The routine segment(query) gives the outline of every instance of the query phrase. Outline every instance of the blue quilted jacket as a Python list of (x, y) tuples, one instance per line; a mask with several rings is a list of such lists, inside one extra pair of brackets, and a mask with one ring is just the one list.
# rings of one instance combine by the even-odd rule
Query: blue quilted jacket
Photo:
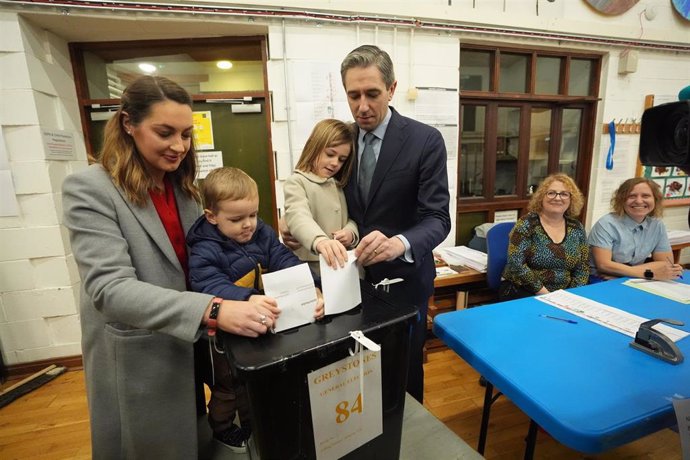
[(260, 293), (261, 287), (259, 273), (276, 271), (297, 265), (302, 263), (289, 249), (280, 242), (274, 230), (259, 219), (256, 231), (249, 242), (241, 244), (227, 238), (218, 231), (216, 226), (209, 223), (204, 216), (200, 216), (191, 228), (187, 236), (187, 243), (190, 247), (189, 264), (190, 283), (192, 290), (210, 294), (229, 300), (246, 300), (252, 295)]

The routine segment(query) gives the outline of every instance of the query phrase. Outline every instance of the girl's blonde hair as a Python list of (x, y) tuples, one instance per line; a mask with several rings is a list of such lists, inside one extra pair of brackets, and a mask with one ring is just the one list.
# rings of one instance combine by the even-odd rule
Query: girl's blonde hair
[(347, 183), (350, 177), (352, 169), (354, 153), (354, 132), (352, 126), (339, 120), (333, 119), (326, 119), (317, 123), (313, 129), (305, 145), (300, 158), (296, 166), (297, 170), (314, 173), (319, 156), (328, 147), (333, 147), (345, 144), (350, 144), (350, 154), (339, 171), (333, 176), (339, 186), (344, 187)]

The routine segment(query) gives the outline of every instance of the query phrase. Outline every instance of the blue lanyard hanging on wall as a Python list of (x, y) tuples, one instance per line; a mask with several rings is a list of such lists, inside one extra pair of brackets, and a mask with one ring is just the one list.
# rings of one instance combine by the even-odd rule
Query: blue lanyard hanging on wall
[(605, 164), (607, 170), (613, 170), (613, 156), (615, 147), (616, 137), (616, 127), (613, 119), (609, 124), (610, 146), (607, 155), (606, 162), (606, 166)]

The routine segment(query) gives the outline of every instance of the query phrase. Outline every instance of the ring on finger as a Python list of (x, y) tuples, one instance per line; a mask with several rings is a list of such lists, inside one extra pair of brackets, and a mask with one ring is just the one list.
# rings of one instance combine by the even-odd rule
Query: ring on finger
[(267, 318), (266, 315), (261, 315), (260, 319), (260, 323), (265, 326), (266, 326), (267, 322)]

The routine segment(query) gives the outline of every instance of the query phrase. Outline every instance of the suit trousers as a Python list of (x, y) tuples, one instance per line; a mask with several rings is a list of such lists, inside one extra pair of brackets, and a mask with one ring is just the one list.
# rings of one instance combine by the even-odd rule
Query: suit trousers
[(423, 357), (423, 350), (427, 333), (426, 322), (428, 306), (428, 297), (423, 292), (420, 294), (421, 289), (416, 289), (408, 283), (404, 282), (395, 284), (389, 286), (389, 293), (397, 302), (407, 304), (411, 303), (418, 308), (418, 314), (414, 319), (409, 340), (410, 340), (408, 376), (406, 389), (409, 394), (422, 404), (423, 400), (424, 380)]

